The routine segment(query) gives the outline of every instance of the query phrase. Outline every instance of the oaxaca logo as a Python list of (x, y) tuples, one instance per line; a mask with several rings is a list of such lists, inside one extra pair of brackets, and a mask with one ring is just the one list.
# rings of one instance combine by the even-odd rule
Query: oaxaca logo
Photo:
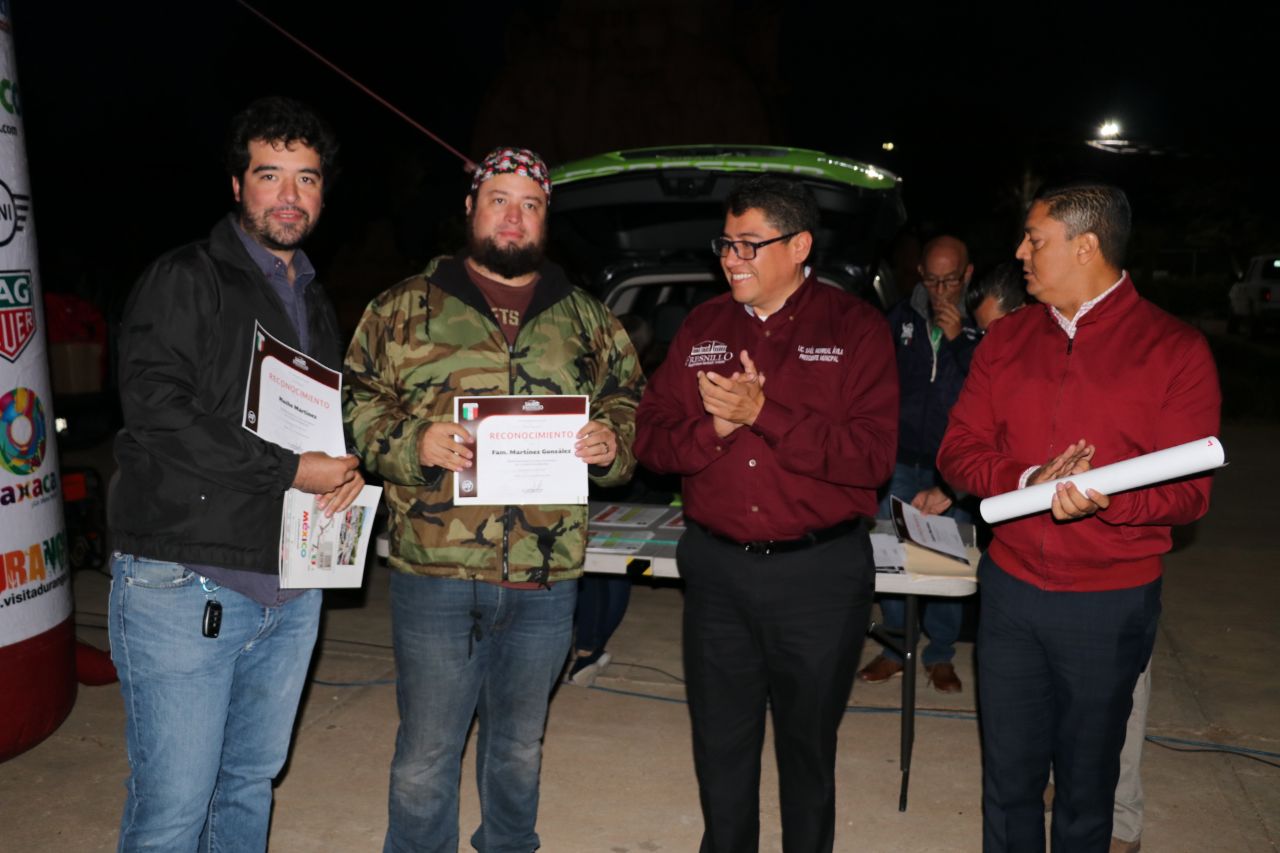
[[(15, 271), (0, 271), (0, 356), (10, 362), (14, 362), (34, 336), (36, 327), (35, 312), (32, 302), (32, 278), (29, 270)], [(4, 227), (0, 222), (0, 231)]]
[(0, 488), (0, 509), (16, 504), (30, 502), (32, 506), (37, 506), (55, 498), (58, 494), (59, 486), (57, 473), (52, 471), (42, 477), (36, 477), (27, 482), (16, 485), (7, 485)]
[(0, 247), (7, 245), (11, 242), (16, 234), (24, 230), (29, 208), (29, 195), (15, 194), (6, 183), (0, 180)]
[(35, 392), (28, 388), (18, 387), (7, 392), (0, 399), (0, 463), (10, 473), (21, 476), (33, 473), (40, 467), (46, 451), (47, 437), (46, 421), (42, 406)]
[(691, 367), (722, 364), (728, 362), (733, 357), (726, 344), (718, 341), (708, 340), (693, 346), (686, 360), (686, 367)]

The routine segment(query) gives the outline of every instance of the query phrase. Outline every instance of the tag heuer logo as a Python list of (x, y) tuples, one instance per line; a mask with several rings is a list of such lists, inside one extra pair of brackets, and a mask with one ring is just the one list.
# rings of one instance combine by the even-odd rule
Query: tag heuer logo
[(16, 234), (24, 230), (29, 208), (29, 196), (13, 193), (5, 182), (0, 181), (0, 247), (7, 245), (11, 242)]
[(30, 270), (0, 271), (0, 356), (10, 362), (14, 362), (34, 336), (36, 325), (35, 312), (32, 303), (32, 284)]

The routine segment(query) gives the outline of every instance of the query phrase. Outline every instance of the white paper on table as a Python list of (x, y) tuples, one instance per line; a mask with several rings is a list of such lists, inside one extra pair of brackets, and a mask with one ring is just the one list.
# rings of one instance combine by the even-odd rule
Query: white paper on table
[(455, 397), (455, 421), (472, 435), (474, 458), (468, 468), (454, 473), (453, 502), (458, 505), (588, 504), (587, 464), (575, 455), (576, 433), (589, 422), (589, 398), (583, 395), (501, 396)]
[(255, 321), (249, 375), (247, 379), (242, 427), (266, 441), (297, 453), (320, 451), (333, 456), (347, 455), (341, 413), (341, 374), (275, 338)]
[(1219, 468), (1225, 464), (1224, 448), (1216, 437), (1210, 436), (1187, 443), (1065, 477), (987, 498), (981, 502), (980, 509), (983, 519), (992, 524), (1050, 509), (1057, 483), (1070, 481), (1083, 495), (1089, 488), (1108, 496)]
[(969, 564), (968, 553), (955, 520), (945, 516), (927, 515), (896, 497), (892, 497), (890, 508), (891, 518), (900, 539), (912, 542), (922, 547)]
[(382, 492), (382, 487), (365, 485), (349, 508), (328, 518), (315, 506), (318, 496), (291, 489), (286, 493), (281, 530), (280, 557), (280, 588), (352, 588), (361, 586), (376, 508)]
[(669, 506), (648, 506), (634, 505), (622, 506), (614, 504), (606, 507), (590, 518), (589, 523), (593, 525), (622, 527), (643, 529), (649, 527), (671, 510)]
[(906, 564), (906, 552), (904, 547), (897, 537), (891, 534), (871, 533), (870, 536), (873, 553), (874, 564), (878, 570), (886, 568), (904, 568)]

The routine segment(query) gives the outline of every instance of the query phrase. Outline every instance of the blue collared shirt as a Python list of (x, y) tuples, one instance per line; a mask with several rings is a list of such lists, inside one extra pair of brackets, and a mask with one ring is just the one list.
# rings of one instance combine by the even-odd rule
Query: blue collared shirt
[(295, 249), (292, 260), (294, 279), (291, 284), (288, 275), (288, 268), (283, 261), (255, 240), (243, 230), (235, 214), (229, 214), (236, 234), (265, 278), (282, 302), (299, 339), (299, 350), (309, 352), (308, 316), (305, 297), (307, 288), (316, 277), (315, 269), (306, 254), (300, 249)]

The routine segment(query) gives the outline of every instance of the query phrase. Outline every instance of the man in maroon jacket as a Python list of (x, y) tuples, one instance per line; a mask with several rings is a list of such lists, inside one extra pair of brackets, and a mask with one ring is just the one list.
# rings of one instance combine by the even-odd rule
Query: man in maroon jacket
[(702, 853), (747, 853), (758, 849), (760, 758), (767, 702), (772, 706), (785, 850), (815, 853), (833, 850), (836, 733), (849, 696), (867, 626), (875, 574), (864, 519), (876, 514), (876, 489), (888, 479), (894, 463), (898, 406), (894, 356), (887, 325), (876, 309), (852, 296), (817, 281), (806, 265), (819, 217), (813, 197), (800, 182), (763, 175), (740, 184), (727, 199), (724, 233), (712, 242), (732, 291), (696, 307), (683, 325), (646, 390), (637, 415), (636, 456), (652, 470), (682, 474), (686, 529), (677, 553), (685, 584), (684, 660), (693, 729), (694, 755), (705, 825)]
[[(977, 655), (984, 758), (984, 851), (1043, 851), (1043, 795), (1051, 763), (1056, 777), (1052, 830), (1054, 851), (1107, 851), (1111, 839), (1112, 803), (1133, 689), (1151, 654), (1160, 609), (1161, 555), (1170, 549), (1170, 526), (1195, 521), (1208, 509), (1210, 477), (1199, 476), (1114, 495), (1078, 490), (1070, 481), (1058, 485), (1051, 511), (996, 525), (994, 541), (979, 567), (983, 603)], [(1046, 192), (1031, 206), (1018, 252), (1030, 294), (1042, 304), (1012, 314), (993, 325), (975, 354), (966, 384), (952, 412), (937, 463), (947, 483), (984, 497), (1078, 473), (1218, 433), (1220, 400), (1217, 373), (1203, 336), (1140, 297), (1122, 266), (1131, 215), (1122, 191), (1106, 185), (1076, 185)]]

